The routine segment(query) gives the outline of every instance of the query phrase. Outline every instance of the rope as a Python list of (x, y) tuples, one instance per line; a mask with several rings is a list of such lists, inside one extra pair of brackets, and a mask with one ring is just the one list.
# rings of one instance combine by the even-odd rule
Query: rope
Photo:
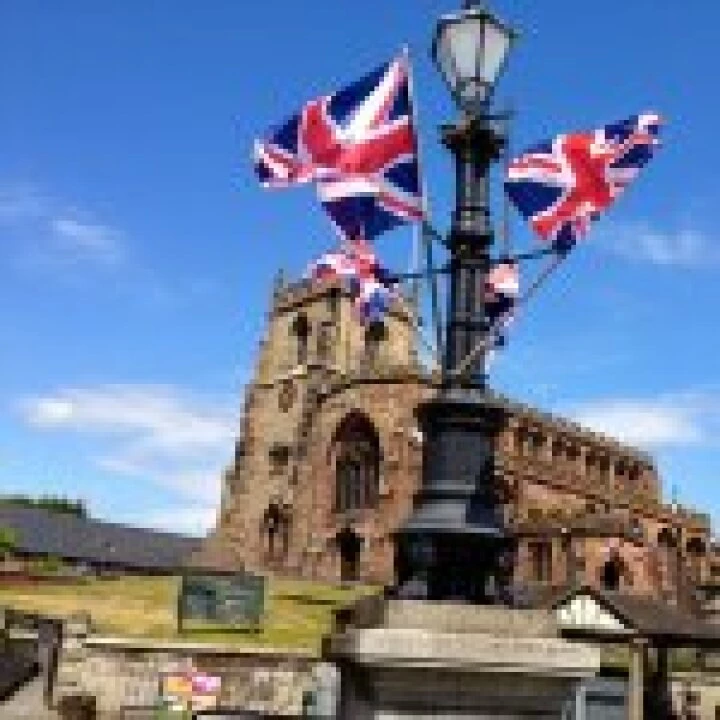
[[(496, 322), (489, 330), (488, 334), (483, 340), (479, 341), (458, 366), (450, 372), (450, 376), (459, 376), (463, 374), (480, 354), (490, 349), (491, 341), (495, 339), (495, 334), (499, 329), (499, 323)], [(556, 255), (547, 265), (520, 299), (515, 303), (515, 307), (518, 308), (526, 304), (548, 278), (557, 268), (565, 257)]]

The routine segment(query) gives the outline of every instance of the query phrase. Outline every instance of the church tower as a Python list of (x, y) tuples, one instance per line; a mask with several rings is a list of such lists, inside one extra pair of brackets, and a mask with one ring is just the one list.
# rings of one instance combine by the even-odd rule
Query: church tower
[(430, 389), (429, 377), (418, 359), (415, 312), (411, 302), (397, 297), (383, 322), (360, 324), (349, 290), (341, 281), (287, 283), (279, 277), (274, 286), (265, 339), (261, 342), (255, 375), (246, 390), (245, 405), (233, 464), (225, 474), (218, 523), (207, 539), (201, 560), (226, 567), (273, 568), (282, 572), (335, 577), (372, 577), (375, 565), (378, 578), (392, 571), (392, 533), (402, 513), (408, 512), (419, 475), (420, 445), (413, 408)]
[[(396, 575), (394, 536), (410, 516), (421, 476), (423, 444), (415, 409), (438, 390), (437, 378), (418, 358), (415, 310), (410, 302), (398, 297), (382, 323), (366, 326), (358, 322), (349, 290), (340, 281), (287, 283), (279, 278), (273, 290), (265, 337), (260, 344), (254, 376), (246, 388), (244, 409), (232, 463), (225, 475), (218, 518), (194, 564), (237, 570), (243, 568), (332, 581), (354, 579), (391, 585)], [(521, 597), (548, 597), (568, 584), (588, 584), (609, 590), (662, 597), (666, 603), (689, 603), (695, 588), (709, 580), (710, 521), (706, 516), (663, 504), (657, 471), (649, 455), (561, 419), (497, 396), (509, 417), (498, 441), (496, 476), (517, 551), (513, 582)]]

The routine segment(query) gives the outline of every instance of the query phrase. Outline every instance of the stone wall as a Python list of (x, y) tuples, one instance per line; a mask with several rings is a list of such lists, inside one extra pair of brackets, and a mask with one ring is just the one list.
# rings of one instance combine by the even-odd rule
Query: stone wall
[(231, 707), (280, 715), (301, 716), (303, 693), (312, 687), (313, 673), (317, 660), (311, 655), (291, 650), (201, 644), (188, 642), (159, 642), (122, 638), (104, 638), (90, 634), (86, 620), (76, 619), (67, 623), (55, 686), (54, 703), (58, 702), (63, 696), (88, 693), (96, 697), (101, 718), (116, 718), (124, 706), (151, 706), (158, 699), (161, 673), (180, 671), (191, 666), (222, 678), (222, 693), (220, 702), (223, 707)]

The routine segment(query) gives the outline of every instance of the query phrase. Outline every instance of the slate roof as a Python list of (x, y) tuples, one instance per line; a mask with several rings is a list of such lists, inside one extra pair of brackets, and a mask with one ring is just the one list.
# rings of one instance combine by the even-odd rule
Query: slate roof
[(86, 562), (91, 565), (105, 565), (130, 569), (158, 571), (172, 571), (186, 563), (192, 554), (200, 549), (201, 539), (174, 534), (50, 512), (41, 509), (0, 505), (0, 526), (13, 530), (16, 536), (18, 554), (33, 556), (53, 556), (69, 561)]

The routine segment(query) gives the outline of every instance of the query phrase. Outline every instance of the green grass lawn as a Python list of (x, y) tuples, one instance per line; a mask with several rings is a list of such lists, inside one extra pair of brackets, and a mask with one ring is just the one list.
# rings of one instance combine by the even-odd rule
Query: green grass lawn
[[(122, 577), (117, 579), (84, 579), (68, 585), (0, 586), (0, 605), (56, 617), (66, 617), (79, 612), (89, 612), (98, 634), (177, 640), (175, 612), (179, 577)], [(373, 592), (372, 588), (347, 588), (298, 580), (270, 579), (264, 622), (259, 630), (212, 628), (191, 625), (181, 638), (194, 641), (288, 647), (318, 652), (321, 638), (330, 628), (333, 610), (351, 602), (361, 595)]]

